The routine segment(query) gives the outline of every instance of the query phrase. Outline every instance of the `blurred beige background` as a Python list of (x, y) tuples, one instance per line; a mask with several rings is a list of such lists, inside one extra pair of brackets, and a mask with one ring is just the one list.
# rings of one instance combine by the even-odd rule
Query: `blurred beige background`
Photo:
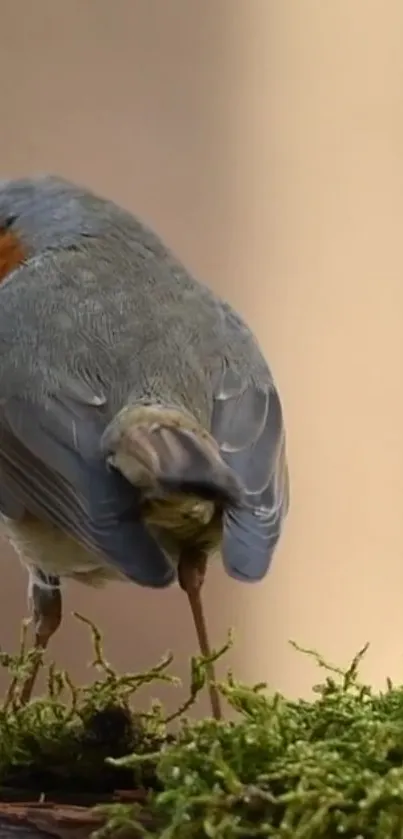
[[(319, 649), (343, 665), (367, 639), (372, 643), (363, 672), (378, 685), (388, 673), (395, 679), (403, 677), (403, 388), (401, 376), (403, 344), (403, 97), (403, 6), (399, 0), (115, 0), (36, 1), (3, 3), (0, 39), (3, 115), (1, 125), (2, 177), (49, 170), (83, 182), (126, 205), (150, 221), (195, 273), (237, 305), (254, 327), (281, 386), (288, 428), (292, 486), (292, 509), (284, 538), (268, 579), (261, 586), (243, 587), (225, 578), (220, 566), (212, 568), (205, 596), (214, 642), (224, 641), (228, 626), (236, 627), (237, 644), (229, 661), (241, 679), (262, 680), (290, 694), (307, 693), (317, 675), (310, 663), (289, 648), (288, 638)], [(100, 594), (70, 585), (66, 599), (64, 626), (52, 645), (52, 654), (78, 678), (87, 678), (90, 652), (86, 634), (69, 614), (75, 608), (98, 622), (106, 632), (108, 657), (121, 668), (144, 668), (154, 663), (168, 647), (176, 651), (178, 673), (186, 678), (186, 659), (196, 646), (188, 608), (180, 591), (151, 592), (115, 585)], [(16, 645), (21, 617), (26, 613), (25, 572), (6, 546), (1, 554), (0, 639), (5, 649)], [(173, 706), (180, 694), (160, 693)]]

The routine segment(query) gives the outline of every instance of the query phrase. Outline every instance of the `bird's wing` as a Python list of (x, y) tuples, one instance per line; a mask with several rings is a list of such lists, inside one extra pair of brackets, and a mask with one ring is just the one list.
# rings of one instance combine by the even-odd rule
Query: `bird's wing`
[(219, 445), (222, 457), (240, 479), (245, 489), (245, 506), (230, 509), (225, 513), (224, 520), (222, 554), (225, 567), (230, 575), (241, 580), (253, 581), (262, 579), (266, 573), (279, 538), (289, 503), (289, 484), (285, 445), (285, 436), (281, 404), (278, 394), (267, 372), (267, 382), (260, 383), (249, 382), (239, 375), (226, 361), (214, 390), (212, 433)]
[(16, 396), (0, 402), (0, 509), (4, 515), (17, 519), (24, 517), (25, 511), (61, 529), (90, 550), (102, 555), (104, 559), (137, 584), (155, 587), (164, 587), (172, 582), (175, 575), (171, 565), (140, 519), (139, 494), (123, 476), (108, 465), (100, 452), (100, 439), (106, 423), (96, 397), (87, 399), (82, 388), (77, 390), (74, 399), (71, 388), (38, 399)]

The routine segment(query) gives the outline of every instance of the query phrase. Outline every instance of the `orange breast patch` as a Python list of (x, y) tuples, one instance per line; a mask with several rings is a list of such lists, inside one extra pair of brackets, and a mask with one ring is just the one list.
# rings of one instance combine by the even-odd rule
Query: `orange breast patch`
[(10, 230), (2, 230), (0, 227), (0, 283), (16, 268), (23, 263), (26, 257), (23, 246), (17, 236)]

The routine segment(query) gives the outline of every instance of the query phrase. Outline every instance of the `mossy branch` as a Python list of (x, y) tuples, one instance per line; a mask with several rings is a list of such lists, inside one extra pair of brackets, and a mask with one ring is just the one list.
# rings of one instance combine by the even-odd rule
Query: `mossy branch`
[[(149, 791), (143, 803), (114, 804), (101, 808), (107, 821), (101, 835), (117, 836), (122, 828), (146, 839), (227, 839), (265, 837), (288, 839), (328, 839), (341, 835), (349, 839), (401, 839), (403, 820), (403, 688), (387, 680), (385, 691), (380, 693), (360, 682), (359, 669), (368, 645), (360, 650), (346, 669), (327, 663), (319, 653), (291, 643), (295, 650), (312, 658), (327, 675), (324, 682), (315, 686), (315, 701), (291, 701), (278, 694), (271, 694), (263, 682), (250, 687), (236, 680), (231, 671), (217, 687), (237, 714), (235, 721), (218, 722), (210, 718), (192, 722), (185, 716), (205, 686), (207, 662), (199, 657), (192, 658), (189, 696), (176, 712), (167, 716), (159, 702), (139, 714), (129, 708), (132, 697), (143, 685), (155, 681), (178, 683), (168, 672), (173, 658), (169, 654), (146, 674), (117, 674), (104, 657), (101, 633), (86, 617), (76, 616), (90, 628), (97, 677), (93, 685), (75, 686), (66, 671), (42, 664), (47, 677), (47, 694), (22, 708), (19, 703), (19, 688), (33, 662), (32, 653), (27, 647), (27, 625), (23, 626), (20, 648), (15, 656), (0, 652), (0, 664), (10, 672), (10, 686), (0, 712), (0, 781), (3, 785), (37, 779), (42, 793), (57, 779), (65, 790), (71, 781), (97, 790), (141, 786)], [(180, 721), (176, 736), (168, 735), (167, 724)], [(232, 643), (232, 638), (213, 656), (215, 660), (225, 654)]]
[[(364, 646), (345, 669), (328, 664), (316, 651), (303, 649), (293, 642), (293, 648), (314, 659), (319, 667), (330, 673), (324, 684), (316, 686), (317, 699), (313, 702), (288, 700), (278, 694), (270, 695), (264, 683), (248, 687), (237, 681), (231, 673), (218, 687), (239, 716), (236, 722), (218, 722), (209, 719), (191, 723), (184, 721), (177, 738), (152, 755), (132, 757), (114, 761), (115, 765), (139, 765), (144, 760), (154, 760), (161, 790), (153, 792), (147, 808), (154, 818), (154, 833), (137, 823), (137, 829), (145, 839), (157, 836), (163, 839), (227, 839), (262, 837), (289, 839), (329, 839), (334, 836), (386, 839), (401, 839), (403, 826), (403, 688), (394, 688), (389, 680), (385, 693), (377, 693), (359, 681), (359, 668), (369, 645)], [(116, 824), (116, 809), (107, 823), (107, 832)]]

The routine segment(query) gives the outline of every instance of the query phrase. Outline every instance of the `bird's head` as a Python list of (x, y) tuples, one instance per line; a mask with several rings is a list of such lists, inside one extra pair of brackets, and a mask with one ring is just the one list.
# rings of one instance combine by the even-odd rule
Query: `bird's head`
[(37, 175), (39, 176), (0, 181), (0, 283), (10, 273), (22, 263), (39, 255), (48, 250), (73, 247), (80, 237), (94, 235), (98, 232), (102, 221), (102, 208), (106, 204), (87, 191), (54, 175)]

